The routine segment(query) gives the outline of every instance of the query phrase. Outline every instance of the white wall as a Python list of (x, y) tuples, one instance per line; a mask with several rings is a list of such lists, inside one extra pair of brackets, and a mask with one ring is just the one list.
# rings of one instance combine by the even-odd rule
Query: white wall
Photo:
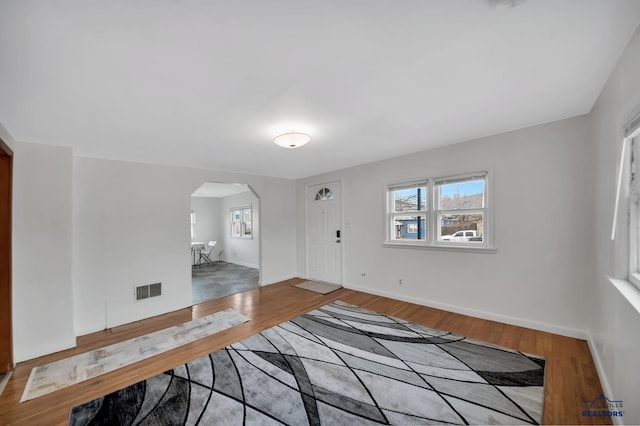
[[(261, 272), (263, 284), (272, 283), (295, 276), (296, 270), (295, 228), (289, 225), (295, 222), (295, 182), (290, 180), (189, 168), (162, 166), (76, 157), (74, 161), (74, 272), (75, 330), (78, 335), (134, 321), (191, 305), (190, 239), (189, 220), (192, 193), (205, 182), (229, 182), (250, 184), (262, 197), (261, 215), (263, 227), (261, 234), (263, 251)], [(163, 296), (135, 303), (133, 299), (133, 286), (159, 281), (163, 283)]]
[[(343, 211), (344, 286), (473, 315), (586, 338), (587, 311), (589, 271), (585, 267), (592, 255), (592, 176), (593, 164), (592, 145), (588, 142), (587, 117), (578, 117), (410, 155), (301, 180), (297, 183), (298, 267), (299, 274), (305, 276), (305, 219), (304, 215), (305, 185), (343, 178)], [(425, 177), (433, 177), (488, 170), (493, 184), (496, 254), (469, 253), (383, 247), (385, 216), (385, 184)], [(398, 278), (403, 278), (403, 287), (397, 286)]]
[(198, 241), (207, 243), (209, 241), (215, 241), (218, 243), (214, 247), (213, 252), (210, 256), (211, 260), (217, 260), (222, 246), (221, 241), (223, 237), (222, 231), (220, 207), (221, 203), (219, 198), (201, 197), (195, 197), (191, 196), (191, 211), (194, 211), (196, 216), (196, 235), (193, 241)]
[[(599, 367), (600, 377), (609, 398), (623, 401), (625, 414), (623, 419), (626, 424), (640, 424), (640, 369), (637, 364), (640, 359), (640, 341), (637, 337), (640, 329), (640, 314), (611, 283), (608, 277), (626, 278), (628, 268), (628, 208), (626, 204), (621, 206), (615, 243), (610, 240), (616, 184), (616, 175), (623, 134), (623, 127), (632, 116), (640, 111), (640, 30), (635, 33), (598, 99), (592, 113), (592, 133), (595, 140), (597, 157), (596, 182), (593, 207), (595, 211), (594, 243), (597, 248), (596, 260), (594, 264), (594, 279), (590, 280), (589, 293), (593, 301), (589, 309), (592, 351)], [(640, 299), (640, 291), (632, 289), (631, 293)]]
[(12, 280), (14, 361), (18, 362), (75, 346), (73, 327), (72, 261), (71, 255), (72, 241), (72, 149), (41, 145), (15, 142), (13, 146), (14, 154), (13, 189), (13, 276)]
[[(190, 194), (183, 179), (174, 179), (170, 169), (129, 163), (81, 158), (74, 159), (74, 232), (74, 266), (76, 331), (79, 335), (185, 307), (191, 304), (190, 279), (190, 232), (189, 228)], [(162, 282), (162, 296), (134, 303), (134, 286)]]
[[(251, 191), (221, 198), (220, 212), (223, 240), (222, 248), (223, 252), (222, 259), (228, 262), (255, 268), (259, 268), (260, 262), (260, 205), (259, 200)], [(238, 207), (252, 205), (252, 214), (253, 238), (237, 238), (231, 237), (231, 219), (230, 212), (232, 208)]]

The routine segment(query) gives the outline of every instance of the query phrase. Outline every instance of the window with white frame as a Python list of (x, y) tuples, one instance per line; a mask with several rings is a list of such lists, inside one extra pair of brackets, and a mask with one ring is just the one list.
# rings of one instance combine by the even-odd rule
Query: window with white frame
[(191, 211), (190, 215), (191, 237), (192, 240), (196, 238), (196, 216), (195, 211)]
[(623, 150), (627, 142), (630, 145), (628, 157), (630, 166), (629, 181), (629, 235), (629, 281), (633, 283), (636, 287), (640, 288), (640, 115), (636, 119), (632, 120), (625, 130), (625, 139), (623, 142)]
[(390, 232), (388, 239), (397, 242), (410, 242), (424, 240), (426, 232), (427, 214), (427, 181), (418, 181), (420, 182), (405, 183), (398, 185), (389, 186), (388, 190), (389, 196), (389, 210)]
[(478, 243), (483, 241), (486, 213), (485, 192), (486, 174), (482, 174), (459, 177), (443, 178), (434, 179), (436, 201), (435, 210), (435, 215), (437, 223), (436, 230), (437, 241), (446, 241), (454, 243), (469, 242)]
[(430, 178), (418, 181), (387, 185), (387, 230), (386, 243), (396, 245), (435, 247), (489, 248), (489, 209), (487, 185), (487, 171), (456, 176)]
[(252, 206), (250, 205), (248, 206), (236, 207), (231, 210), (231, 236), (237, 238), (252, 238)]

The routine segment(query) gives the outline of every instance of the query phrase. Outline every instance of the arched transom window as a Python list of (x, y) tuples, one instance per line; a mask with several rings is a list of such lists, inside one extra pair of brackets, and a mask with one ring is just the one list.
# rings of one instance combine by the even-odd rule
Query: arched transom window
[(316, 195), (315, 200), (318, 201), (326, 200), (330, 200), (334, 198), (333, 192), (328, 188), (321, 188)]

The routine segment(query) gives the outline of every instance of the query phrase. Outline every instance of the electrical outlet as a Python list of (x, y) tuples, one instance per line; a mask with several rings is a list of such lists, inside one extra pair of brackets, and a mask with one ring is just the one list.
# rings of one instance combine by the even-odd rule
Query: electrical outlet
[(403, 286), (403, 279), (401, 278), (398, 279), (398, 284), (399, 286)]

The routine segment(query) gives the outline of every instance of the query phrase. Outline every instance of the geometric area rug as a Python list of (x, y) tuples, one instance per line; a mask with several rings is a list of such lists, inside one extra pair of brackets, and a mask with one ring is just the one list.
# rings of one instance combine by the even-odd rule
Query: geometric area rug
[(72, 409), (70, 425), (102, 424), (195, 425), (287, 424), (291, 425), (406, 424), (540, 424), (543, 412), (545, 361), (542, 357), (530, 355), (380, 314), (338, 301), (288, 321), (188, 363)]

